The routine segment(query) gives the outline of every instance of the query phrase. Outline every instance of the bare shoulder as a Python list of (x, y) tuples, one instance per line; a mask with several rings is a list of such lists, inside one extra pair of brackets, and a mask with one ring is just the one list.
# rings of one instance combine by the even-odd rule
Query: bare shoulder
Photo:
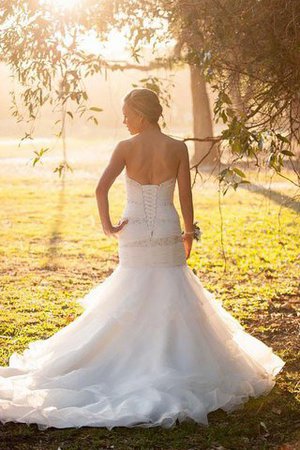
[(131, 144), (130, 139), (125, 139), (118, 142), (115, 147), (114, 153), (118, 154), (121, 156), (126, 157), (127, 153), (131, 146)]
[(184, 155), (188, 150), (186, 145), (184, 141), (177, 139), (171, 137), (167, 135), (165, 135), (166, 138), (171, 149), (172, 149), (180, 156)]
[(121, 149), (123, 149), (130, 148), (130, 147), (132, 144), (132, 139), (126, 139), (122, 140), (117, 143), (117, 147)]
[(177, 148), (179, 149), (184, 147), (185, 145), (184, 141), (180, 140), (181, 139), (176, 139), (166, 134), (162, 133), (167, 142), (175, 148)]

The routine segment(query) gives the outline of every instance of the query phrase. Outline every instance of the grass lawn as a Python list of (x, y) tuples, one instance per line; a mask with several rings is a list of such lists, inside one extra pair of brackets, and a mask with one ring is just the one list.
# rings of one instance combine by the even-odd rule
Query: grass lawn
[[(276, 385), (269, 395), (250, 400), (244, 407), (228, 415), (220, 410), (208, 414), (210, 427), (189, 423), (178, 424), (172, 429), (129, 429), (118, 427), (110, 431), (105, 428), (53, 429), (41, 431), (34, 425), (8, 423), (0, 426), (0, 450), (31, 449), (51, 450), (130, 449), (267, 449), (271, 448), (294, 449), (299, 436), (299, 382), (296, 377), (299, 366), (299, 331), (296, 326), (299, 301), (299, 270), (300, 262), (299, 247), (299, 204), (292, 198), (295, 192), (291, 185), (280, 183), (278, 187), (230, 190), (221, 199), (221, 217), (216, 185), (198, 183), (194, 189), (195, 218), (203, 230), (202, 241), (195, 243), (188, 263), (207, 288), (223, 301), (224, 306), (240, 321), (247, 331), (267, 344), (287, 363), (278, 377)], [(94, 178), (68, 176), (63, 188), (57, 178), (7, 176), (2, 172), (0, 179), (2, 188), (0, 194), (0, 290), (1, 294), (0, 315), (0, 364), (5, 366), (12, 351), (22, 352), (31, 341), (49, 337), (82, 313), (82, 308), (75, 300), (82, 296), (111, 273), (118, 263), (117, 240), (105, 236), (102, 232), (94, 194), (96, 183)], [(125, 205), (125, 189), (121, 177), (113, 186), (109, 194), (113, 223), (117, 222)], [(175, 205), (179, 206), (176, 186)]]

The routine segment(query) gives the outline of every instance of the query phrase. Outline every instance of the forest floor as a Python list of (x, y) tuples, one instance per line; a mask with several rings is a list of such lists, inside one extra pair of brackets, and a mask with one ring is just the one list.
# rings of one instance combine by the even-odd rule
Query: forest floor
[[(229, 191), (219, 199), (216, 183), (197, 183), (193, 192), (196, 218), (203, 232), (201, 241), (195, 243), (188, 263), (208, 290), (223, 302), (223, 306), (235, 316), (248, 332), (270, 346), (286, 363), (276, 379), (276, 385), (268, 395), (249, 400), (242, 408), (229, 414), (219, 410), (209, 413), (209, 427), (193, 423), (182, 423), (171, 429), (145, 429), (118, 427), (112, 429), (84, 427), (80, 428), (38, 430), (37, 426), (9, 422), (0, 426), (0, 450), (60, 450), (142, 449), (146, 450), (251, 449), (275, 449), (288, 450), (300, 448), (299, 379), (299, 302), (300, 236), (299, 203), (292, 185), (274, 177), (270, 186), (256, 184), (254, 177), (252, 187)], [(64, 184), (57, 178), (11, 176), (1, 172), (0, 177), (2, 188), (0, 194), (0, 290), (1, 294), (0, 315), (0, 365), (7, 365), (9, 357), (13, 352), (21, 353), (31, 341), (49, 337), (80, 315), (84, 309), (75, 301), (112, 273), (118, 262), (117, 239), (103, 235), (95, 200), (95, 178), (68, 176)], [(122, 182), (116, 181), (109, 194), (110, 207), (113, 223), (117, 223), (125, 204), (125, 189)], [(177, 187), (174, 204), (179, 208)]]

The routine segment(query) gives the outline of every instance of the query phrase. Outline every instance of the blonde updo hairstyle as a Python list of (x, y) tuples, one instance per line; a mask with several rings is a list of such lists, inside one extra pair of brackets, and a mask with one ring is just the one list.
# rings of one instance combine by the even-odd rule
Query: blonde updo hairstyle
[(138, 113), (145, 117), (150, 123), (157, 123), (159, 119), (162, 114), (162, 107), (160, 103), (159, 99), (156, 93), (150, 89), (144, 88), (136, 88), (131, 91), (124, 97), (124, 101), (127, 105)]

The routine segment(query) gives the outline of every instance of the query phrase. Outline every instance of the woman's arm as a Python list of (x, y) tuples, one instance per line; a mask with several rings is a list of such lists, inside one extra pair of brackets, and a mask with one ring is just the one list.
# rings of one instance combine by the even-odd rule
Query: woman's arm
[(122, 224), (114, 228), (111, 222), (109, 212), (108, 191), (118, 175), (120, 174), (125, 166), (126, 142), (122, 141), (118, 143), (112, 155), (108, 165), (105, 169), (99, 181), (95, 191), (100, 219), (102, 224), (103, 231), (107, 235), (113, 234), (119, 231), (125, 225), (126, 221), (122, 222)]
[[(189, 156), (187, 147), (185, 143), (183, 143), (183, 148), (179, 151), (180, 158), (178, 170), (178, 183), (180, 204), (184, 222), (185, 231), (191, 233), (194, 229), (193, 225), (194, 221), (194, 215), (192, 194), (191, 185), (191, 181), (189, 160)], [(190, 254), (192, 246), (193, 238), (193, 234), (184, 235), (184, 242), (186, 254), (186, 258), (188, 258)]]
[(178, 170), (178, 183), (180, 204), (185, 226), (185, 231), (189, 232), (193, 231), (194, 214), (193, 207), (193, 203), (191, 185), (191, 181), (188, 150), (186, 145), (184, 142), (182, 151), (180, 151), (180, 160)]

